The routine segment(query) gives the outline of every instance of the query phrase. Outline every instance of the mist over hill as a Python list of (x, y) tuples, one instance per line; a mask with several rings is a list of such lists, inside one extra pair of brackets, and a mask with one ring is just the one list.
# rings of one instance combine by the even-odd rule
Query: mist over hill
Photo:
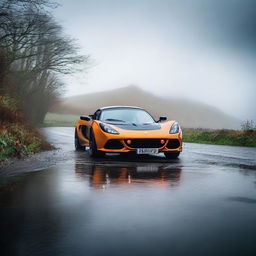
[(168, 119), (177, 120), (183, 126), (181, 127), (191, 128), (234, 129), (240, 128), (240, 120), (237, 119), (226, 114), (220, 110), (212, 106), (187, 99), (179, 98), (167, 98), (154, 95), (135, 86), (130, 86), (122, 88), (94, 93), (86, 94), (64, 98), (52, 108), (51, 112), (65, 114), (93, 114), (99, 107), (114, 105), (125, 105), (138, 106), (144, 108), (150, 112), (157, 120), (159, 116), (167, 116)]

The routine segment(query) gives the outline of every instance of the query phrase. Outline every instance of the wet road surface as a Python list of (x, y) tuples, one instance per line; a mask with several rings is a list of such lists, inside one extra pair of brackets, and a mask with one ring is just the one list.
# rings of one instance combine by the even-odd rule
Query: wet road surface
[[(249, 148), (192, 144), (188, 143), (184, 145), (184, 151), (178, 160), (166, 160), (163, 155), (142, 157), (133, 157), (110, 155), (103, 159), (91, 160), (86, 152), (75, 152), (73, 148), (73, 128), (46, 128), (42, 130), (55, 146), (61, 148), (55, 164), (49, 167), (50, 157), (45, 163), (48, 168), (34, 168), (34, 165), (23, 167), (24, 172), (12, 177), (1, 177), (0, 200), (1, 255), (205, 255), (256, 255), (256, 148)], [(53, 159), (56, 153), (51, 152)]]

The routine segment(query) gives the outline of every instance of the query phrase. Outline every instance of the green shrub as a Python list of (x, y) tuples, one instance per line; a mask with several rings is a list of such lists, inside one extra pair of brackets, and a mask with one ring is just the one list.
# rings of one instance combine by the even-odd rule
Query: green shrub
[(184, 129), (183, 134), (183, 141), (186, 142), (202, 143), (211, 144), (228, 145), (241, 146), (245, 146), (256, 147), (256, 131), (247, 131), (225, 130), (212, 130), (192, 129)]
[(44, 150), (52, 149), (52, 146), (47, 143), (39, 132), (29, 124), (19, 111), (17, 111), (14, 101), (8, 97), (0, 96), (0, 112), (1, 116), (0, 129), (0, 161), (2, 161), (9, 157), (18, 157), (39, 152), (39, 151)]

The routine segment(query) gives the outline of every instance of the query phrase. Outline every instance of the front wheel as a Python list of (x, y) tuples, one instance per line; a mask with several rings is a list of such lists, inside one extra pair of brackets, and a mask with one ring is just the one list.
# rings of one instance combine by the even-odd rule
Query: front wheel
[(89, 155), (92, 157), (102, 157), (106, 154), (104, 152), (97, 150), (97, 146), (94, 135), (91, 133), (89, 145)]
[(180, 152), (164, 152), (166, 158), (169, 159), (177, 159), (179, 156)]

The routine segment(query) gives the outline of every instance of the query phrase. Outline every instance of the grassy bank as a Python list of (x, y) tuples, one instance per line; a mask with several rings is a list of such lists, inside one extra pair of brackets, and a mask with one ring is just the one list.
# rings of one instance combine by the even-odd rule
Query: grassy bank
[(23, 115), (16, 107), (14, 101), (7, 97), (0, 96), (0, 115), (1, 119), (0, 124), (0, 163), (10, 157), (18, 157), (36, 153), (43, 150), (47, 150), (52, 149), (52, 146), (48, 144), (40, 133), (27, 122)]
[(194, 129), (184, 129), (183, 132), (183, 141), (185, 142), (202, 143), (209, 144), (224, 145), (241, 146), (256, 147), (256, 131), (250, 130), (246, 131), (230, 130), (214, 130)]
[(65, 114), (47, 113), (47, 114), (44, 121), (43, 126), (44, 127), (74, 127), (76, 122), (80, 119), (80, 116), (77, 115)]

